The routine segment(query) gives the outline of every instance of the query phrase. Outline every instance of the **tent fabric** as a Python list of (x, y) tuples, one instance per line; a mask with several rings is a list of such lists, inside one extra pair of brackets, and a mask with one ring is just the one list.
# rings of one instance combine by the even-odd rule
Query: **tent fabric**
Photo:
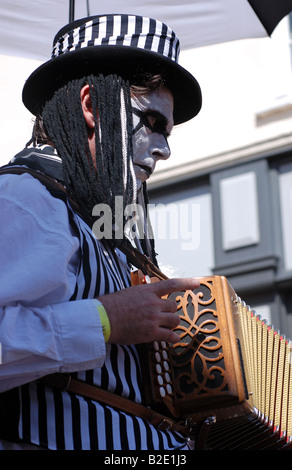
[[(182, 3), (175, 0), (144, 0), (140, 3), (135, 0), (75, 0), (75, 19), (94, 14), (115, 13), (130, 13), (152, 17), (166, 23), (174, 30), (180, 39), (181, 49), (187, 49), (240, 39), (262, 37), (267, 36), (267, 32), (250, 4), (247, 0), (186, 0)], [(0, 53), (44, 61), (50, 59), (53, 39), (57, 31), (69, 21), (69, 0), (24, 0), (1, 0), (0, 9)], [(269, 1), (282, 2), (287, 2), (291, 4), (292, 0), (264, 0), (265, 5)], [(258, 2), (251, 0), (254, 4)]]

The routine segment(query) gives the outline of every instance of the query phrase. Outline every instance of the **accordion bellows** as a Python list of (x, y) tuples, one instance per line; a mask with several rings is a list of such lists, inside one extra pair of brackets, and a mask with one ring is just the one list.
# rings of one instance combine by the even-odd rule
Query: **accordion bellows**
[(197, 448), (220, 450), (228, 449), (235, 450), (283, 449), (292, 447), (292, 385), (291, 342), (272, 327), (268, 325), (238, 297), (225, 277), (217, 276), (200, 278), (200, 286), (197, 290), (171, 294), (169, 298), (175, 299), (177, 303), (177, 313), (180, 317), (180, 324), (176, 330), (180, 335), (181, 341), (173, 346), (157, 343), (148, 345), (148, 359), (144, 366), (145, 385), (148, 405), (164, 412), (181, 422), (186, 420), (190, 423)]

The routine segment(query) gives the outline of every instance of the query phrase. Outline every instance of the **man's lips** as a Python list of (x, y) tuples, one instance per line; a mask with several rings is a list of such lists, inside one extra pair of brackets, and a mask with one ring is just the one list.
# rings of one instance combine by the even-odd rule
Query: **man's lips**
[(151, 167), (150, 169), (150, 167), (139, 164), (136, 164), (136, 166), (140, 168), (146, 173), (148, 178), (150, 177), (153, 171)]

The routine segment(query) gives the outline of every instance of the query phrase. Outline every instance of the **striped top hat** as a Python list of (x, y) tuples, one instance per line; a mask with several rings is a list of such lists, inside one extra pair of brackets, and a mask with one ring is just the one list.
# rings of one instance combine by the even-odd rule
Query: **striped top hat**
[(109, 14), (89, 17), (74, 21), (61, 29), (54, 38), (52, 57), (33, 72), (27, 80), (23, 89), (23, 101), (28, 110), (34, 114), (40, 113), (44, 104), (58, 88), (62, 86), (70, 80), (91, 74), (117, 74), (130, 81), (140, 73), (145, 72), (163, 75), (166, 85), (172, 92), (174, 96), (174, 123), (179, 124), (192, 118), (200, 111), (202, 102), (200, 86), (195, 78), (186, 70), (178, 64), (179, 48), (179, 41), (174, 32), (166, 25), (156, 20), (144, 17), (124, 14)]

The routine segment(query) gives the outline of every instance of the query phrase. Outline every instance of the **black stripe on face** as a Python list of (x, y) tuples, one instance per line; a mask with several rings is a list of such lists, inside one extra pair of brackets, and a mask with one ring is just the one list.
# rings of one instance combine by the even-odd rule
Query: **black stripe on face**
[[(164, 136), (166, 140), (170, 136), (166, 129), (167, 127), (167, 120), (162, 114), (157, 111), (153, 110), (149, 110), (145, 112), (142, 111), (137, 108), (132, 107), (132, 113), (139, 117), (139, 122), (133, 130), (133, 135), (135, 134), (144, 126), (149, 129), (152, 133), (156, 133), (160, 134)], [(155, 122), (152, 125), (151, 121)]]

